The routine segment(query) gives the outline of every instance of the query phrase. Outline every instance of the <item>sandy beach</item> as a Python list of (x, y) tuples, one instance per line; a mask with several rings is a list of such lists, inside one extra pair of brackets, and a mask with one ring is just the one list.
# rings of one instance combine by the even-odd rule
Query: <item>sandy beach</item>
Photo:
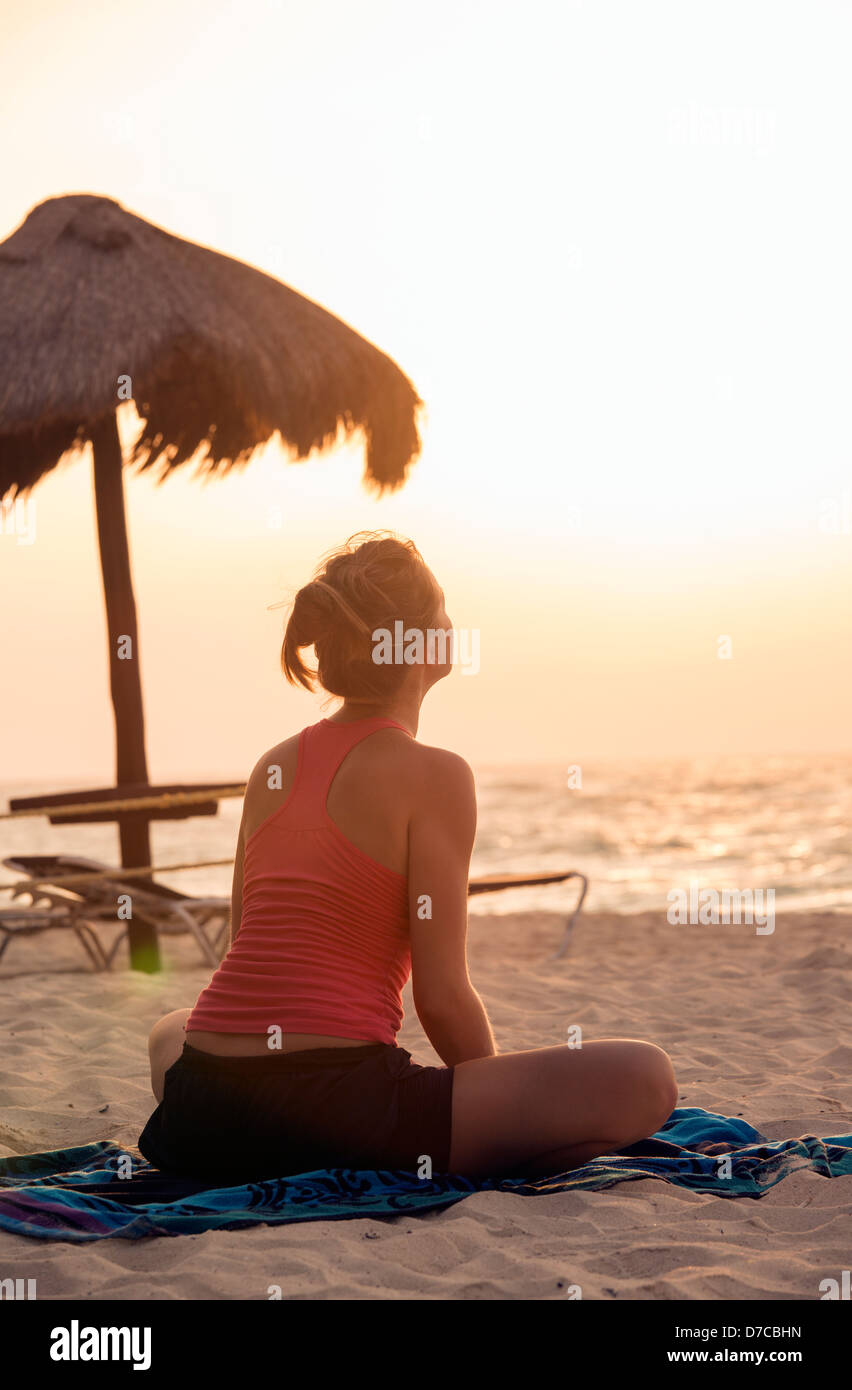
[[(39, 1299), (265, 1299), (271, 1283), (290, 1299), (556, 1299), (578, 1283), (586, 1300), (818, 1300), (820, 1281), (848, 1268), (852, 1229), (852, 1184), (803, 1172), (786, 1179), (758, 1201), (720, 1199), (645, 1179), (605, 1191), (528, 1197), (482, 1192), (445, 1211), (420, 1216), (323, 1222), (137, 1241), (108, 1240), (81, 1247), (0, 1234), (0, 1273), (37, 1279)], [(656, 1041), (672, 1055), (680, 1083), (680, 1104), (742, 1116), (771, 1139), (852, 1131), (852, 1047), (843, 1040), (852, 990), (852, 915), (799, 913), (779, 917), (772, 936), (756, 936), (753, 926), (671, 927), (660, 914), (584, 916), (563, 961), (549, 959), (561, 936), (562, 918), (556, 913), (472, 917), (469, 941), (471, 976), (487, 1007), (501, 1051), (558, 1044), (571, 1024), (580, 1024), (587, 1039), (628, 1035)], [(166, 968), (160, 977), (142, 977), (121, 966), (109, 975), (88, 972), (78, 947), (56, 935), (11, 945), (0, 973), (1, 1100), (0, 1155), (10, 1155), (107, 1138), (133, 1144), (152, 1108), (144, 1040), (160, 1014), (192, 1003), (209, 976), (188, 939), (165, 941)], [(421, 1062), (437, 1060), (418, 1023), (406, 988), (406, 1021), (398, 1040)]]

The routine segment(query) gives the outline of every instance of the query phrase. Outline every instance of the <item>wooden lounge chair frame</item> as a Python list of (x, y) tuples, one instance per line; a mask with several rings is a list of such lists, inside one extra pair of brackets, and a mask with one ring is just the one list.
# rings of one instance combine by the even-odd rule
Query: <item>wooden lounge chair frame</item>
[(500, 891), (515, 887), (541, 886), (567, 881), (576, 877), (580, 882), (580, 890), (577, 902), (572, 913), (568, 916), (560, 945), (551, 959), (555, 960), (561, 958), (567, 950), (571, 940), (575, 923), (581, 912), (588, 889), (588, 878), (578, 870), (560, 872), (547, 872), (535, 875), (493, 874), (470, 880), (468, 886), (468, 897), (488, 892)]
[[(108, 949), (100, 947), (105, 969), (110, 967), (126, 935), (126, 925), (117, 915), (117, 900), (124, 895), (131, 899), (133, 915), (139, 920), (150, 923), (165, 934), (190, 933), (195, 938), (205, 962), (215, 968), (219, 964), (228, 930), (230, 899), (221, 897), (194, 897), (150, 880), (131, 877), (123, 879), (121, 868), (80, 857), (60, 855), (28, 856), (17, 855), (3, 860), (5, 867), (33, 878), (52, 881), (29, 888), (24, 884), (16, 891), (53, 904), (64, 901), (66, 895), (74, 899), (87, 919), (124, 927)], [(98, 873), (110, 876), (64, 885), (63, 877)], [(211, 940), (205, 928), (218, 922), (218, 928)]]
[(58, 928), (72, 930), (96, 969), (107, 969), (108, 963), (100, 941), (92, 926), (79, 915), (75, 905), (61, 907), (58, 897), (54, 906), (45, 909), (31, 906), (7, 907), (0, 908), (0, 961), (15, 937), (31, 935)]

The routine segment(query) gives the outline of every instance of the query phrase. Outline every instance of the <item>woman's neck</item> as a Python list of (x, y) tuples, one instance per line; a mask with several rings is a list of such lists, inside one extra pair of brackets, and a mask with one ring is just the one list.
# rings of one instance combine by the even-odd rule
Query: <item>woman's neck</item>
[(391, 719), (401, 723), (415, 738), (417, 733), (422, 696), (420, 692), (402, 693), (393, 700), (381, 701), (363, 701), (345, 700), (342, 706), (330, 717), (330, 722), (341, 723), (349, 723), (373, 717)]

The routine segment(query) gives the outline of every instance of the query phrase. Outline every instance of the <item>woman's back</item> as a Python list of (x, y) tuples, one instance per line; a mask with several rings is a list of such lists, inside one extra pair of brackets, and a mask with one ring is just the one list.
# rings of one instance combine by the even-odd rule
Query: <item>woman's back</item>
[(260, 1048), (292, 1034), (393, 1043), (402, 1019), (401, 990), (410, 972), (408, 914), (406, 797), (412, 736), (398, 721), (376, 717), (345, 722), (324, 719), (278, 747), (259, 762), (247, 789), (241, 841), (244, 855), (239, 928), (229, 952), (187, 1022), (187, 1033), (255, 1035)]
[[(332, 779), (325, 806), (338, 830), (363, 852), (401, 875), (407, 873), (407, 813), (412, 736), (398, 721), (372, 718), (342, 723), (333, 719), (320, 721), (316, 728), (358, 730), (370, 726), (369, 737), (363, 736), (349, 746)], [(299, 733), (280, 744), (259, 761), (257, 771), (248, 784), (244, 806), (243, 826), (246, 843), (270, 816), (277, 813), (293, 790), (298, 763)], [(274, 786), (276, 772), (279, 768), (278, 786)]]

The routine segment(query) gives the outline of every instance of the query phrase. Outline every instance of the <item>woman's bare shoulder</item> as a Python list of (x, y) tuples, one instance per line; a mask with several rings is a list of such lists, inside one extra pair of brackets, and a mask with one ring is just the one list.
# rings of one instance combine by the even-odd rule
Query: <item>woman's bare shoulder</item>
[(267, 788), (282, 780), (286, 780), (289, 773), (295, 770), (298, 755), (299, 733), (271, 747), (258, 758), (249, 776), (247, 790), (251, 791), (258, 787)]
[(422, 791), (437, 796), (449, 796), (455, 800), (475, 798), (474, 774), (470, 766), (462, 756), (448, 749), (415, 742), (411, 746), (411, 765)]

